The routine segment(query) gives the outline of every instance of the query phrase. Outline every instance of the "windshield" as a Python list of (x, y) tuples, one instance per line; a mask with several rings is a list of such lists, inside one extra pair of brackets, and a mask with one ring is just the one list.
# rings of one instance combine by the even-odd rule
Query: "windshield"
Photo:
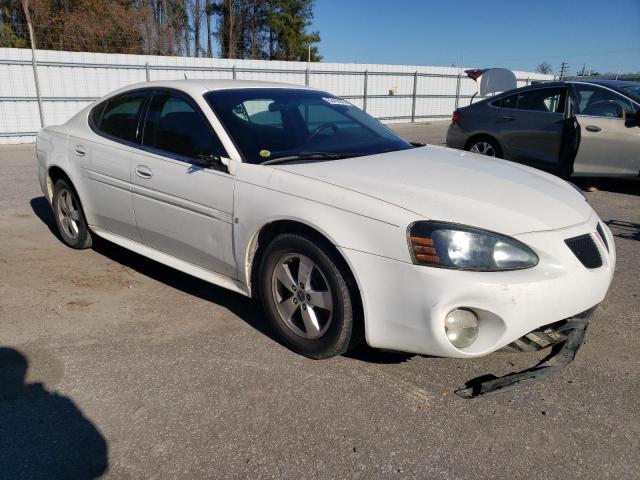
[[(308, 156), (311, 151), (319, 160), (351, 156), (360, 156), (413, 148), (411, 144), (402, 139), (375, 119), (348, 102), (325, 92), (301, 89), (265, 88), (211, 91), (204, 96), (225, 127), (246, 162), (258, 164), (284, 157)], [(325, 153), (334, 155), (321, 157)]]
[(640, 102), (640, 85), (635, 85), (631, 86), (626, 86), (622, 87), (623, 92), (629, 97), (638, 102)]

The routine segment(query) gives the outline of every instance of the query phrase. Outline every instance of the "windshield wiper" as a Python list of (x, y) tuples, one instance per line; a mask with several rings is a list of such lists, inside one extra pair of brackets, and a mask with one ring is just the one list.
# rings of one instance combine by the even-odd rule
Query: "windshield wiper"
[(325, 152), (301, 152), (295, 155), (288, 156), (272, 159), (262, 163), (262, 165), (271, 165), (275, 164), (296, 162), (313, 161), (328, 160), (348, 158), (362, 155), (357, 153), (347, 153)]

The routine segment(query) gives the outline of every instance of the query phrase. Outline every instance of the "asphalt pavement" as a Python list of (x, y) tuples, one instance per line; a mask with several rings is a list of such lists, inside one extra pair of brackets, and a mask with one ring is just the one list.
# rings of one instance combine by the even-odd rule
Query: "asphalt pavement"
[[(586, 197), (614, 232), (619, 261), (612, 286), (603, 304), (597, 310), (575, 361), (546, 382), (488, 398), (467, 401), (452, 393), (468, 380), (486, 374), (499, 375), (531, 366), (546, 353), (520, 354), (499, 353), (475, 360), (444, 359), (397, 354), (365, 348), (331, 360), (313, 361), (294, 354), (275, 340), (259, 304), (102, 241), (86, 251), (68, 249), (56, 236), (51, 211), (37, 184), (33, 145), (0, 147), (0, 479), (8, 478), (193, 478), (363, 478), (412, 478), (463, 479), (494, 478), (632, 479), (640, 476), (640, 199), (634, 184), (613, 181)], [(395, 127), (411, 140), (443, 143), (445, 122)]]

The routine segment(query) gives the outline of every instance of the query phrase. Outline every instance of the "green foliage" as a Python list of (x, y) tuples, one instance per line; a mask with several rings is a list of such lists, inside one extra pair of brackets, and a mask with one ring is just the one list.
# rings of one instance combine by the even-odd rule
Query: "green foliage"
[(227, 58), (247, 58), (306, 61), (311, 45), (311, 61), (320, 61), (317, 47), (313, 45), (320, 41), (319, 32), (308, 32), (313, 16), (313, 0), (220, 0), (209, 6), (207, 11), (218, 16), (217, 34), (221, 56)]
[(20, 37), (16, 34), (11, 25), (5, 24), (0, 27), (0, 47), (17, 48), (25, 48), (28, 46), (27, 41), (24, 37)]
[(280, 60), (307, 61), (309, 45), (311, 47), (311, 61), (320, 61), (317, 47), (311, 45), (320, 42), (320, 36), (318, 32), (307, 32), (313, 17), (313, 0), (272, 0), (270, 11), (267, 16), (267, 25), (271, 40), (268, 58)]
[[(34, 0), (30, 0), (29, 9), (37, 48), (46, 49), (116, 53), (139, 53), (161, 55), (212, 56), (211, 37), (217, 38), (221, 57), (307, 61), (310, 47), (311, 61), (321, 60), (316, 44), (320, 41), (319, 32), (309, 32), (313, 15), (314, 0)], [(24, 48), (30, 46), (25, 16), (20, 2), (16, 0), (0, 0), (0, 47)], [(212, 32), (211, 21), (216, 20), (217, 26)]]

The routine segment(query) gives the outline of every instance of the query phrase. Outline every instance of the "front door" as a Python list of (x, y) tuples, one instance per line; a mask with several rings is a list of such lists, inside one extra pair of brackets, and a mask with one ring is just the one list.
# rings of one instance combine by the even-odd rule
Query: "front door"
[(532, 164), (544, 168), (556, 168), (559, 158), (564, 122), (564, 112), (566, 93), (566, 87), (551, 87), (524, 91), (502, 99), (496, 120), (504, 147), (505, 157), (515, 161)]
[(142, 135), (142, 149), (133, 155), (131, 178), (135, 218), (143, 243), (151, 247), (203, 268), (234, 278), (237, 276), (232, 242), (234, 177), (221, 169), (203, 167), (202, 159), (226, 157), (224, 149), (208, 122), (195, 103), (184, 94), (171, 90), (157, 90), (151, 99)]
[(576, 83), (572, 85), (577, 120), (580, 125), (581, 139), (573, 169), (575, 175), (589, 176), (608, 175), (638, 175), (640, 171), (640, 127), (634, 119), (636, 108), (629, 100), (610, 90), (594, 85)]

